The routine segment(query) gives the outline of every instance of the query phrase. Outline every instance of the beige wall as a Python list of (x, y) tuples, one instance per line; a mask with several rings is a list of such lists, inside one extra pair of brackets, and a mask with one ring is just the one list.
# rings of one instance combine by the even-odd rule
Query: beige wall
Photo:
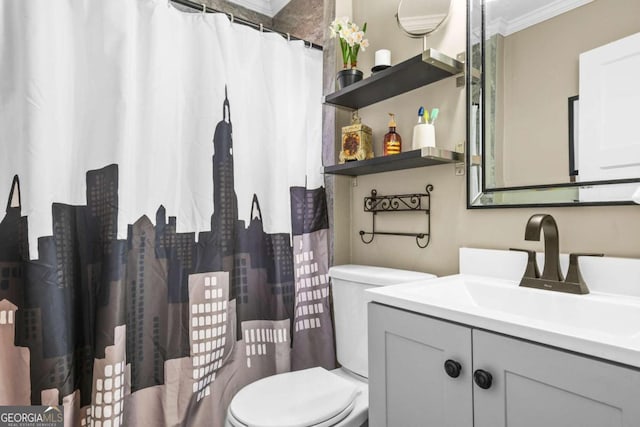
[(504, 124), (503, 135), (505, 142), (502, 161), (503, 181), (499, 180), (500, 174), (496, 171), (497, 187), (568, 182), (568, 98), (579, 93), (579, 54), (640, 31), (640, 1), (597, 0), (586, 5), (510, 35), (504, 39)]
[[(355, 179), (340, 177), (335, 180), (334, 218), (335, 264), (352, 263), (368, 264), (433, 272), (439, 275), (458, 273), (458, 248), (463, 246), (504, 249), (515, 247), (542, 250), (542, 243), (524, 241), (524, 230), (527, 219), (534, 213), (551, 213), (558, 221), (561, 252), (603, 252), (611, 256), (640, 257), (640, 206), (466, 210), (466, 177), (455, 176), (452, 164), (362, 176)], [(447, 79), (436, 84), (373, 105), (360, 111), (363, 122), (373, 127), (376, 155), (380, 155), (382, 135), (386, 132), (387, 112), (398, 113), (398, 129), (403, 138), (403, 150), (409, 150), (415, 112), (420, 105), (441, 107), (441, 115), (436, 124), (436, 139), (439, 146), (450, 148), (465, 140), (464, 90), (455, 88), (455, 79)], [(432, 201), (431, 244), (425, 249), (419, 249), (411, 237), (378, 236), (369, 246), (361, 242), (357, 231), (371, 229), (371, 215), (362, 212), (363, 199), (374, 188), (382, 195), (423, 191), (427, 184), (434, 184)], [(352, 16), (359, 25), (366, 20), (371, 47), (358, 59), (364, 71), (370, 69), (375, 49), (387, 48), (392, 50), (392, 62), (395, 63), (420, 53), (421, 41), (406, 38), (396, 26), (394, 15), (396, 2), (388, 0), (352, 0)], [(431, 45), (452, 56), (464, 50), (465, 26), (465, 0), (453, 0), (455, 4), (448, 24), (430, 39)], [(377, 224), (379, 230), (421, 231), (426, 223), (425, 214), (413, 213), (378, 214)], [(344, 2), (337, 0), (336, 9), (344, 12)]]

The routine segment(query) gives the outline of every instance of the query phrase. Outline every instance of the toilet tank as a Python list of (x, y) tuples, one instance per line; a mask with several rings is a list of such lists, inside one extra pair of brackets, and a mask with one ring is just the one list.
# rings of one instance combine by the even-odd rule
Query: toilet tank
[(368, 377), (368, 354), (367, 339), (368, 335), (367, 320), (367, 304), (371, 299), (364, 291), (368, 288), (379, 286), (385, 286), (419, 280), (435, 278), (432, 274), (403, 270), (371, 266), (357, 265), (342, 265), (329, 268), (329, 274), (331, 281), (335, 322), (336, 348), (338, 362), (345, 368), (363, 377)]

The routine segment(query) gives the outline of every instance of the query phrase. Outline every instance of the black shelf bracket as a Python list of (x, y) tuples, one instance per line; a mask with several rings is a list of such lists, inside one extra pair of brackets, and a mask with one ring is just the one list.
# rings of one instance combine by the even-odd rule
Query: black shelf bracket
[[(419, 193), (395, 195), (388, 195), (384, 196), (378, 195), (375, 189), (371, 190), (371, 197), (364, 197), (364, 212), (372, 212), (372, 230), (368, 232), (361, 230), (359, 234), (363, 243), (368, 244), (372, 242), (376, 235), (389, 235), (415, 237), (417, 246), (421, 248), (426, 248), (430, 242), (430, 197), (434, 187), (429, 183), (425, 189), (425, 193)], [(402, 211), (425, 212), (427, 219), (426, 233), (387, 232), (376, 231), (375, 219), (377, 214), (383, 212), (402, 212)]]

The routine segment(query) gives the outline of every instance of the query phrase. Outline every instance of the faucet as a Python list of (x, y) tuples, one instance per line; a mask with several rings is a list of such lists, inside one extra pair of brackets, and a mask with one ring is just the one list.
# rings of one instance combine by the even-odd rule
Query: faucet
[(603, 254), (594, 254), (588, 253), (570, 254), (570, 263), (566, 281), (563, 277), (560, 265), (559, 252), (559, 240), (557, 224), (552, 216), (547, 214), (535, 214), (528, 220), (525, 231), (525, 240), (532, 241), (539, 241), (541, 232), (544, 232), (544, 246), (545, 260), (542, 274), (541, 276), (537, 264), (535, 250), (511, 249), (528, 253), (527, 267), (519, 286), (540, 289), (544, 289), (577, 294), (588, 294), (589, 290), (580, 272), (578, 261), (579, 256), (603, 256)]
[(561, 271), (559, 255), (559, 238), (557, 225), (554, 218), (548, 214), (535, 214), (528, 220), (525, 231), (525, 240), (530, 241), (539, 241), (541, 232), (544, 231), (544, 247), (545, 259), (543, 271), (540, 277), (542, 279), (562, 282), (564, 279)]

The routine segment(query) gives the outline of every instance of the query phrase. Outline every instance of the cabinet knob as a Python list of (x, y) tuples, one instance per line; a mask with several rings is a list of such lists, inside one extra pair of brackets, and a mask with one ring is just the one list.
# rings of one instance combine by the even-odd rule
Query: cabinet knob
[(451, 359), (449, 359), (445, 361), (444, 366), (445, 371), (449, 376), (453, 378), (457, 378), (460, 375), (461, 371), (461, 364), (458, 362)]
[(492, 383), (492, 376), (490, 373), (480, 369), (479, 369), (474, 372), (474, 380), (477, 386), (478, 386), (483, 389), (488, 389), (491, 387)]

